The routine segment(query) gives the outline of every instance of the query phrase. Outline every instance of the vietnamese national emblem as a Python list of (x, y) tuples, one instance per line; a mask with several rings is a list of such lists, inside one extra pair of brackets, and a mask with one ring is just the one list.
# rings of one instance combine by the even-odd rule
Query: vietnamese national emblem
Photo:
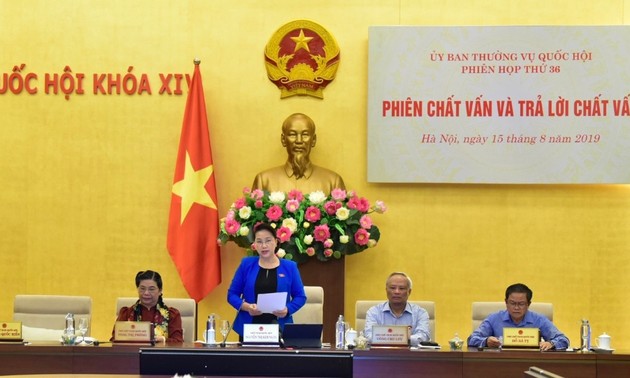
[(340, 58), (340, 50), (333, 36), (320, 25), (308, 20), (296, 20), (284, 25), (273, 34), (265, 49), (265, 64), (268, 77), (281, 91), (281, 98), (297, 95), (307, 95), (323, 99), (323, 90), (335, 77)]

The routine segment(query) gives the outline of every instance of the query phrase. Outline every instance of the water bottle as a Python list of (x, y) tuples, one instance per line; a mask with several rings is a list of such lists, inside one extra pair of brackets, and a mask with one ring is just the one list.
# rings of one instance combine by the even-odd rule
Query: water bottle
[(335, 345), (336, 349), (344, 349), (345, 345), (345, 336), (346, 326), (343, 315), (339, 315), (336, 325)]
[(75, 340), (74, 316), (72, 313), (68, 313), (65, 317), (66, 326), (62, 335), (63, 344), (69, 345), (73, 345)]
[(75, 334), (74, 321), (74, 317), (73, 313), (68, 313), (65, 318), (66, 325), (64, 333), (67, 335), (73, 335)]
[(591, 342), (591, 328), (588, 320), (587, 319), (583, 319), (580, 331), (581, 341), (581, 351), (583, 352), (587, 352), (590, 350)]
[(210, 314), (207, 321), (205, 335), (205, 343), (208, 344), (214, 344), (216, 343), (215, 334), (215, 316), (214, 314)]

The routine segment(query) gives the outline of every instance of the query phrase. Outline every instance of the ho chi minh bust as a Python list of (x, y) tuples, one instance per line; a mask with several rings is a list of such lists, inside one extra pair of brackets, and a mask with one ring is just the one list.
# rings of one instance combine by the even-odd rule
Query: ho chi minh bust
[(316, 146), (316, 134), (315, 125), (312, 119), (303, 113), (295, 113), (286, 118), (282, 125), (281, 142), (288, 152), (287, 162), (283, 165), (265, 170), (256, 175), (252, 188), (270, 191), (283, 191), (287, 192), (293, 189), (297, 189), (304, 193), (310, 193), (321, 189), (326, 195), (336, 188), (346, 189), (342, 177), (331, 170), (313, 164), (310, 159), (310, 150)]

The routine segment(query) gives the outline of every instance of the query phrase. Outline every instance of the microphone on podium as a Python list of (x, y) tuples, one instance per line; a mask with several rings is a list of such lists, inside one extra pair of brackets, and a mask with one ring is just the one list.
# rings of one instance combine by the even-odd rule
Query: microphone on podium
[(223, 323), (220, 330), (222, 335), (224, 336), (222, 341), (219, 346), (223, 348), (226, 347), (226, 341), (228, 336), (232, 330), (233, 326), (233, 323), (231, 323), (227, 320), (223, 320), (222, 323), (224, 322), (230, 325), (224, 335), (223, 332)]

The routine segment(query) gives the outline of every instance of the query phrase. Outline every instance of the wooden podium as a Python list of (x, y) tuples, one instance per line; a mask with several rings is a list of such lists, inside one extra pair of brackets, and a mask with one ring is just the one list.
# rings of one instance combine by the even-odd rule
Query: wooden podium
[(298, 268), (300, 272), (302, 280), (305, 286), (321, 286), (324, 290), (323, 331), (323, 342), (329, 342), (334, 346), (335, 340), (335, 324), (339, 315), (344, 314), (345, 268), (345, 256), (340, 259), (332, 259), (325, 262), (321, 261), (316, 258), (310, 258), (307, 262), (299, 264)]

